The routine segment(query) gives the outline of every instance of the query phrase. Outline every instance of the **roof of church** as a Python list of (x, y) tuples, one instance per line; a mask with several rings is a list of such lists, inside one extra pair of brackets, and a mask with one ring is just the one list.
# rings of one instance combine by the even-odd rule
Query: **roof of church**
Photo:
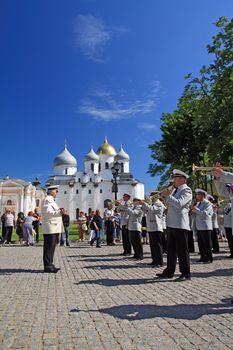
[(128, 160), (130, 159), (129, 155), (125, 152), (122, 146), (122, 144), (120, 148), (120, 149), (115, 157), (115, 158), (119, 160), (124, 159)]
[(84, 158), (85, 161), (94, 160), (99, 160), (99, 156), (97, 155), (93, 149), (93, 146), (91, 146), (91, 148), (89, 152), (89, 154), (88, 152)]
[(65, 146), (62, 152), (55, 157), (54, 162), (54, 167), (57, 166), (62, 165), (66, 165), (72, 167), (77, 167), (77, 161), (73, 155), (68, 151), (66, 145)]
[(99, 147), (97, 151), (98, 155), (107, 155), (111, 156), (113, 155), (115, 156), (117, 154), (115, 149), (112, 145), (108, 143), (107, 137), (105, 137), (104, 143)]

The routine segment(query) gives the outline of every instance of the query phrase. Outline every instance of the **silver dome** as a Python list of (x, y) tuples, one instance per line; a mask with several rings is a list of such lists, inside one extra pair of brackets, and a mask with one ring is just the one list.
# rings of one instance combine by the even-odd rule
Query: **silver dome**
[(123, 145), (121, 145), (120, 149), (116, 156), (114, 157), (119, 160), (123, 160), (124, 158), (124, 160), (128, 160), (130, 159), (129, 155), (125, 152), (122, 146)]
[(54, 167), (56, 166), (65, 165), (71, 167), (77, 167), (77, 162), (74, 156), (67, 150), (66, 146), (65, 146), (63, 151), (58, 155), (55, 157), (54, 162)]
[(99, 157), (95, 152), (93, 149), (93, 146), (91, 146), (91, 148), (89, 152), (84, 158), (85, 161), (90, 161), (95, 160), (99, 161)]

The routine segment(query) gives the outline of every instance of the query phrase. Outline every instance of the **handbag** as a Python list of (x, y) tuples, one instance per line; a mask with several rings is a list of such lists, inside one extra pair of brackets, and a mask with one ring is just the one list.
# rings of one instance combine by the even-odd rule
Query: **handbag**
[(86, 224), (82, 224), (81, 226), (82, 230), (86, 231), (87, 229), (87, 225)]

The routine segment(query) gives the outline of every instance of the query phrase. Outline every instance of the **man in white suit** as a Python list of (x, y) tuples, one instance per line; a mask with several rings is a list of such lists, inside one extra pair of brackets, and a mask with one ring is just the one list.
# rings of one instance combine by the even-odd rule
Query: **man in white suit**
[(191, 188), (187, 186), (186, 182), (189, 176), (181, 170), (174, 169), (172, 175), (175, 189), (172, 192), (169, 188), (162, 191), (162, 195), (165, 199), (165, 203), (167, 207), (167, 268), (162, 273), (156, 274), (160, 278), (172, 278), (175, 272), (177, 257), (178, 256), (180, 270), (181, 274), (175, 281), (178, 282), (186, 281), (191, 279), (190, 274), (190, 265), (188, 245), (188, 231), (190, 230), (189, 217), (189, 210), (192, 200), (192, 193)]
[(198, 241), (200, 252), (201, 257), (199, 262), (208, 263), (212, 263), (213, 259), (212, 254), (212, 244), (211, 235), (213, 227), (212, 219), (213, 213), (213, 207), (210, 201), (206, 199), (207, 193), (204, 189), (195, 189), (196, 194), (197, 204), (192, 209), (194, 216), (194, 224), (196, 228)]
[(42, 206), (42, 231), (44, 238), (43, 263), (44, 261), (44, 272), (51, 273), (56, 273), (61, 269), (55, 267), (53, 263), (53, 259), (56, 245), (59, 241), (59, 235), (63, 230), (62, 217), (60, 209), (55, 201), (58, 191), (58, 186), (51, 186), (47, 188), (47, 195)]

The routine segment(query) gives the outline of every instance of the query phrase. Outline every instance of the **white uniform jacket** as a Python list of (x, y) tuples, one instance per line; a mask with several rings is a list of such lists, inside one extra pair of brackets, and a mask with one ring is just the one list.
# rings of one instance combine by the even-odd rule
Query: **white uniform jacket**
[(202, 200), (204, 201), (198, 203), (196, 209), (193, 210), (194, 214), (195, 226), (197, 230), (212, 230), (213, 228), (212, 220), (213, 212), (213, 207), (211, 203), (206, 199)]
[(158, 231), (163, 232), (163, 215), (164, 211), (166, 208), (163, 204), (158, 198), (152, 205), (150, 205), (146, 203), (143, 204), (142, 209), (145, 214), (146, 212), (147, 231), (149, 232), (153, 232)]
[(53, 196), (48, 195), (45, 199), (42, 206), (42, 233), (45, 234), (51, 234), (60, 233), (64, 231), (62, 221), (62, 216), (59, 208), (53, 197)]
[(231, 218), (232, 222), (231, 227), (233, 227), (233, 194), (228, 192), (226, 185), (226, 184), (230, 183), (231, 185), (233, 182), (233, 173), (227, 172), (223, 172), (225, 173), (221, 174), (220, 179), (214, 181), (216, 188), (219, 194), (220, 195), (231, 200)]
[(121, 229), (124, 224), (127, 228), (128, 225), (129, 215), (127, 211), (125, 209), (125, 205), (127, 205), (127, 201), (124, 206), (124, 204), (118, 206), (117, 208), (117, 212), (119, 212), (121, 216), (121, 220), (120, 223)]
[(224, 227), (228, 228), (232, 228), (232, 216), (231, 212), (232, 208), (231, 203), (228, 203), (224, 208)]
[(142, 227), (141, 223), (143, 215), (143, 214), (142, 210), (140, 206), (134, 206), (133, 208), (129, 208), (126, 210), (129, 215), (128, 228), (128, 230), (133, 231), (141, 231), (141, 227)]
[(166, 198), (167, 214), (167, 227), (170, 228), (174, 228), (181, 229), (190, 230), (189, 217), (189, 210), (192, 200), (192, 191), (190, 187), (189, 188), (186, 184), (182, 184), (184, 185), (179, 186), (175, 194), (173, 195), (174, 192)]
[(217, 208), (216, 206), (212, 204), (213, 209), (213, 213), (212, 218), (213, 229), (219, 229), (219, 226), (217, 218)]

